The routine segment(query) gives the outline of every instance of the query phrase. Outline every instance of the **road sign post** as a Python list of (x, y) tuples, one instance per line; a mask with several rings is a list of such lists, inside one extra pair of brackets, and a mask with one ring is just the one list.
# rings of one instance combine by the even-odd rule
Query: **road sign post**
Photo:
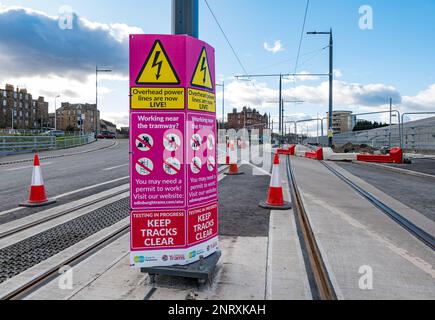
[(214, 49), (204, 42), (186, 35), (130, 35), (130, 159), (131, 193), (130, 201), (131, 215), (131, 266), (141, 268), (180, 266), (197, 263), (214, 254), (218, 249), (217, 167), (216, 128), (215, 73)]

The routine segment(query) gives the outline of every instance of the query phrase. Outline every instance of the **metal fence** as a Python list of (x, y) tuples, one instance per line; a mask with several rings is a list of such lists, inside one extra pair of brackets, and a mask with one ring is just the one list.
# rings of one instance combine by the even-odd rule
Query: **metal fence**
[[(350, 132), (334, 135), (334, 144), (341, 146), (347, 143), (358, 144), (365, 144), (373, 147), (374, 148), (380, 148), (386, 146), (390, 146), (390, 140), (391, 142), (391, 147), (402, 147), (406, 151), (418, 152), (433, 151), (435, 150), (435, 120), (433, 120), (434, 123), (421, 124), (405, 123), (402, 128), (402, 133), (400, 132), (398, 124), (391, 127), (391, 139), (389, 127), (379, 128), (370, 130), (354, 132)], [(328, 141), (327, 137), (312, 137), (304, 139), (303, 143), (308, 143), (313, 144), (318, 143), (322, 145), (327, 145)], [(401, 133), (402, 135), (402, 142), (401, 139)]]
[(37, 152), (47, 150), (65, 149), (90, 143), (96, 140), (94, 134), (90, 134), (88, 135), (69, 137), (62, 137), (58, 138), (51, 136), (0, 136), (0, 156), (32, 152)]

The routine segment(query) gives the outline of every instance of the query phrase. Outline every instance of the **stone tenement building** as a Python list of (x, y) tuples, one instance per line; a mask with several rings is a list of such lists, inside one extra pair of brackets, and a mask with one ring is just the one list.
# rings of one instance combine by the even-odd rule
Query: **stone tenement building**
[(44, 97), (40, 97), (37, 99), (33, 99), (31, 94), (28, 93), (26, 89), (20, 89), (18, 88), (14, 89), (14, 86), (7, 84), (4, 89), (0, 89), (0, 128), (29, 129), (41, 129), (45, 127), (49, 127), (48, 102), (44, 102)]
[[(99, 132), (100, 118), (100, 113), (97, 109), (95, 104), (71, 104), (67, 102), (61, 103), (61, 107), (56, 110), (56, 115), (57, 129), (67, 131), (82, 131), (86, 133)], [(83, 124), (81, 125), (79, 120), (83, 118)]]
[(267, 128), (268, 124), (268, 114), (261, 115), (256, 109), (252, 109), (244, 106), (241, 112), (237, 112), (236, 108), (233, 109), (233, 112), (228, 114), (228, 118), (227, 129), (236, 129), (236, 130), (240, 129), (245, 128), (249, 130), (254, 129), (258, 129), (261, 136), (264, 128)]

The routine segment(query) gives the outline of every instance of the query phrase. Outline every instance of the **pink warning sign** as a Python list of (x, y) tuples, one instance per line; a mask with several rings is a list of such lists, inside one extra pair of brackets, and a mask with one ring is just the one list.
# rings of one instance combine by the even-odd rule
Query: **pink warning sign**
[(189, 167), (187, 171), (188, 189), (188, 205), (196, 205), (214, 200), (217, 201), (217, 182), (216, 141), (215, 137), (216, 127), (216, 121), (215, 116), (202, 113), (188, 113), (187, 117), (188, 121), (187, 134), (187, 162)]
[(163, 113), (149, 112), (145, 113), (139, 112), (131, 112), (131, 130), (134, 134), (130, 140), (132, 153), (131, 160), (131, 208), (137, 210), (155, 208), (153, 209), (185, 208), (185, 180), (184, 154), (183, 150), (184, 146), (185, 113), (181, 112), (169, 112)]
[(130, 262), (132, 267), (142, 267), (184, 265), (197, 261), (214, 253), (218, 248), (218, 192), (217, 169), (215, 76), (215, 64), (214, 49), (205, 42), (183, 35), (130, 35), (130, 174), (131, 248)]

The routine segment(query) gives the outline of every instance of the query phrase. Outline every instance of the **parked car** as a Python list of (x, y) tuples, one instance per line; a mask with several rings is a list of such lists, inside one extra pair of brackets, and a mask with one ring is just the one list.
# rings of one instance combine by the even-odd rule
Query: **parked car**
[(61, 130), (50, 130), (45, 132), (42, 134), (44, 135), (59, 137), (63, 137), (65, 136), (65, 132)]
[(107, 131), (102, 131), (97, 135), (97, 139), (116, 139), (116, 137), (115, 133), (114, 133)]

